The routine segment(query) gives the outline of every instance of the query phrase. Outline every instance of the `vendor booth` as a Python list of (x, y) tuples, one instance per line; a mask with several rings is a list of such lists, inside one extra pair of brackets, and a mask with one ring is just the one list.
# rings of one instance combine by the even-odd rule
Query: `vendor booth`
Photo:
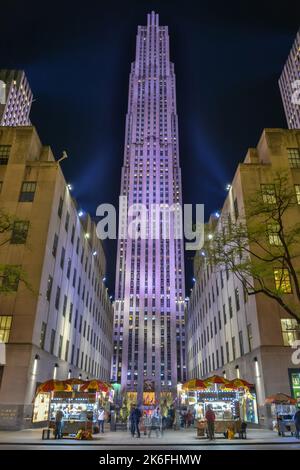
[(265, 404), (267, 408), (267, 415), (271, 417), (271, 428), (280, 435), (284, 436), (288, 434), (293, 435), (295, 434), (295, 424), (293, 419), (294, 415), (297, 410), (297, 400), (285, 394), (281, 393), (277, 393), (277, 394), (267, 397), (265, 401)]
[[(70, 379), (63, 381), (48, 381), (38, 387), (34, 403), (34, 410), (33, 421), (37, 422), (39, 416), (48, 422), (48, 428), (54, 429), (56, 414), (59, 410), (63, 412), (63, 420), (62, 432), (63, 436), (74, 437), (80, 438), (81, 433), (91, 436), (97, 424), (97, 413), (100, 405), (105, 408), (109, 408), (109, 403), (112, 391), (109, 385), (100, 381), (84, 381), (80, 379)], [(47, 412), (45, 407), (48, 406)]]
[(205, 416), (208, 406), (214, 411), (216, 419), (215, 422), (215, 433), (220, 433), (227, 437), (230, 435), (240, 434), (241, 429), (246, 426), (241, 423), (254, 422), (258, 423), (257, 407), (255, 394), (253, 386), (247, 382), (240, 379), (230, 381), (218, 376), (212, 376), (203, 381), (199, 379), (194, 379), (185, 383), (181, 388), (179, 400), (181, 404), (190, 410), (194, 415), (198, 436), (205, 436), (207, 427)]

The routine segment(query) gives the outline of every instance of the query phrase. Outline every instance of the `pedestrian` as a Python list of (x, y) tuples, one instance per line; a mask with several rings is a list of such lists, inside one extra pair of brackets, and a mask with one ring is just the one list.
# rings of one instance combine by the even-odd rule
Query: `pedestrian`
[(159, 437), (159, 431), (162, 430), (162, 415), (161, 415), (159, 407), (153, 412), (151, 419), (151, 424), (148, 436), (150, 439), (152, 431), (153, 430), (157, 431), (156, 432), (156, 437)]
[(279, 415), (278, 413), (277, 418), (278, 434), (279, 436), (284, 437), (285, 437), (285, 424), (282, 415)]
[(101, 404), (98, 410), (98, 416), (97, 416), (99, 428), (99, 432), (104, 433), (104, 427), (105, 415), (105, 411), (102, 405)]
[(214, 438), (214, 432), (215, 418), (215, 414), (213, 410), (212, 409), (211, 405), (208, 405), (207, 410), (205, 416), (207, 423), (208, 436), (209, 440), (213, 440)]
[(175, 412), (174, 405), (172, 404), (169, 409), (168, 414), (168, 422), (169, 426), (167, 426), (171, 429), (173, 429), (175, 418)]
[(191, 425), (193, 420), (193, 416), (190, 409), (189, 409), (186, 416), (186, 422), (188, 429)]
[(137, 434), (137, 438), (140, 438), (140, 435), (139, 424), (141, 416), (141, 412), (138, 406), (136, 406), (132, 405), (131, 411), (129, 416), (130, 424), (130, 430), (133, 438), (135, 436), (135, 432)]
[(183, 418), (184, 428), (188, 427), (187, 426), (187, 411), (184, 411), (183, 414)]
[(294, 416), (294, 420), (296, 431), (295, 437), (298, 439), (300, 438), (300, 407), (296, 412)]
[(57, 439), (61, 439), (62, 437), (62, 429), (64, 413), (61, 407), (59, 407), (56, 413), (55, 418), (55, 429), (54, 438)]
[(166, 403), (165, 401), (161, 408), (162, 424), (162, 429), (166, 429), (168, 424), (168, 408)]

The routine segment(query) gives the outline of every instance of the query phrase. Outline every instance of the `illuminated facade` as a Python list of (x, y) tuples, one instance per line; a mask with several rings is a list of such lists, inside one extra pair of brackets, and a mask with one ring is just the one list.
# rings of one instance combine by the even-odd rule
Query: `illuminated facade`
[[(110, 377), (112, 346), (113, 310), (103, 279), (105, 275), (106, 261), (101, 241), (97, 237), (94, 223), (89, 216), (78, 209), (63, 175), (60, 165), (55, 159), (49, 146), (42, 146), (34, 126), (19, 126), (0, 128), (0, 152), (1, 156), (0, 175), (0, 205), (4, 212), (18, 219), (10, 233), (1, 233), (1, 245), (5, 244), (0, 251), (1, 280), (0, 287), (0, 341), (5, 343), (6, 359), (3, 364), (0, 356), (0, 429), (13, 429), (31, 426), (32, 402), (38, 384), (52, 378), (65, 379), (69, 377), (97, 378), (107, 381)], [(21, 266), (25, 272), (29, 287), (22, 281), (5, 279), (6, 267)], [(10, 283), (10, 293), (1, 292), (1, 287)]]
[[(187, 369), (189, 378), (204, 378), (216, 374), (231, 380), (240, 377), (255, 385), (259, 413), (264, 425), (270, 425), (270, 417), (265, 406), (265, 398), (279, 391), (300, 398), (300, 375), (299, 360), (293, 361), (291, 345), (300, 338), (300, 330), (295, 319), (270, 298), (263, 294), (248, 295), (240, 279), (229, 269), (216, 269), (206, 261), (205, 251), (197, 253), (194, 263), (195, 283), (191, 294), (186, 316), (187, 352)], [(294, 189), (297, 203), (286, 215), (286, 225), (300, 221), (300, 130), (265, 129), (256, 148), (249, 150), (243, 163), (239, 164), (221, 211), (210, 217), (209, 225), (211, 234), (222, 230), (222, 221), (231, 220), (233, 224), (244, 223), (245, 217), (245, 202), (250, 200), (257, 193), (272, 190), (272, 182), (279, 171), (288, 174), (290, 187)], [(273, 232), (268, 232), (266, 226), (266, 241), (270, 247), (279, 242)], [(255, 422), (253, 410), (249, 409), (248, 418), (249, 422)], [(299, 303), (292, 291), (287, 289), (287, 296), (294, 297), (295, 304)], [(279, 282), (275, 274), (279, 270), (274, 270), (274, 283)], [(295, 266), (299, 270), (299, 260), (294, 260)], [(287, 277), (286, 286), (291, 281)]]
[(300, 129), (300, 29), (299, 29), (285, 65), (279, 80), (279, 85), (287, 122), (290, 129)]
[(29, 115), (33, 98), (32, 92), (24, 72), (20, 70), (10, 70), (2, 69), (0, 72), (0, 88), (1, 86), (0, 94), (1, 98), (0, 103), (0, 126), (17, 126), (30, 125)]
[[(123, 390), (139, 392), (139, 397), (144, 390), (155, 388), (156, 393), (174, 390), (177, 382), (185, 380), (184, 297), (185, 293), (183, 240), (174, 238), (174, 226), (171, 221), (169, 239), (164, 239), (162, 218), (160, 219), (157, 238), (139, 239), (118, 239), (118, 247), (116, 273), (115, 301), (114, 349), (112, 369), (112, 378), (122, 384)], [(143, 203), (148, 209), (152, 204), (167, 205), (181, 203), (181, 172), (179, 164), (178, 131), (174, 66), (170, 61), (168, 27), (159, 25), (159, 16), (153, 12), (147, 16), (147, 25), (138, 27), (135, 61), (131, 65), (128, 107), (126, 119), (125, 146), (121, 183), (121, 196), (127, 196), (128, 205)]]

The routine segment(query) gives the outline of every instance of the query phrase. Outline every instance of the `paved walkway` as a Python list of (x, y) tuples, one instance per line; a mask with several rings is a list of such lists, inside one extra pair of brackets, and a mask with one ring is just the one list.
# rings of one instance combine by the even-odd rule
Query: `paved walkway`
[(123, 431), (112, 432), (107, 431), (103, 434), (94, 435), (93, 441), (80, 441), (73, 439), (68, 439), (56, 440), (52, 439), (48, 440), (42, 440), (42, 429), (28, 429), (20, 431), (0, 431), (0, 447), (7, 444), (24, 445), (44, 445), (42, 446), (63, 445), (106, 446), (112, 446), (117, 448), (121, 446), (174, 446), (180, 445), (183, 446), (220, 446), (257, 445), (273, 444), (275, 445), (292, 444), (300, 446), (300, 440), (296, 440), (295, 437), (280, 437), (274, 432), (263, 429), (249, 429), (247, 432), (247, 440), (233, 439), (235, 440), (229, 440), (219, 437), (214, 441), (211, 442), (204, 438), (197, 438), (195, 429), (190, 429), (178, 431), (169, 430), (165, 431), (162, 437), (156, 437), (154, 432), (150, 438), (141, 434), (141, 438), (132, 438), (129, 432)]

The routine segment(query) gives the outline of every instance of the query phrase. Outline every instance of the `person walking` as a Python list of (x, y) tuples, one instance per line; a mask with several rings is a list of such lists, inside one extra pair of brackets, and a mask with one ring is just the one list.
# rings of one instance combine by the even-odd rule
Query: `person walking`
[(294, 420), (296, 431), (295, 436), (298, 440), (300, 437), (300, 407), (296, 412), (294, 416)]
[(105, 411), (103, 407), (104, 406), (100, 406), (98, 410), (98, 418), (97, 416), (99, 428), (99, 432), (104, 433), (104, 427), (105, 415)]
[(209, 440), (213, 440), (214, 438), (214, 432), (215, 418), (215, 414), (213, 410), (212, 409), (211, 405), (208, 405), (207, 410), (205, 416), (207, 423), (208, 436)]
[(168, 414), (169, 428), (172, 429), (173, 429), (175, 420), (175, 409), (173, 404), (172, 404), (169, 409)]
[(162, 428), (163, 430), (167, 428), (168, 420), (168, 408), (166, 402), (162, 405), (161, 410), (162, 424)]
[(56, 413), (55, 418), (55, 429), (54, 438), (57, 439), (61, 439), (62, 437), (62, 429), (64, 413), (61, 408), (62, 407), (59, 407)]
[(132, 437), (136, 436), (135, 435), (136, 432), (137, 434), (137, 438), (140, 438), (140, 435), (139, 424), (141, 416), (141, 412), (138, 406), (132, 406), (131, 411), (129, 416), (130, 424), (130, 429)]
[(193, 420), (193, 416), (190, 409), (189, 409), (186, 416), (187, 427), (190, 428), (191, 425)]
[(152, 431), (153, 430), (157, 431), (156, 432), (156, 437), (159, 437), (159, 431), (161, 430), (162, 433), (162, 416), (159, 408), (158, 408), (154, 410), (154, 411), (151, 418), (151, 424), (148, 436), (150, 439)]

